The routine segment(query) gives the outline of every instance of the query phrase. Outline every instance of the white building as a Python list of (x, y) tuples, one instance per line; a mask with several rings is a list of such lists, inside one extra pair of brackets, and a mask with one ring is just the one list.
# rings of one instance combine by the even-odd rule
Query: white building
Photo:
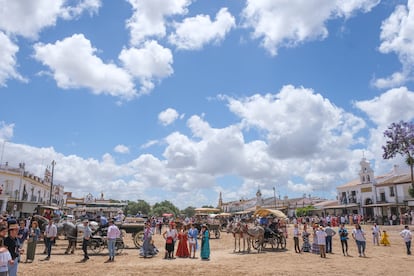
[(396, 165), (390, 173), (380, 176), (375, 176), (369, 162), (364, 157), (360, 163), (359, 178), (344, 184), (337, 187), (338, 206), (331, 206), (331, 209), (336, 209), (338, 215), (341, 211), (345, 214), (362, 214), (367, 220), (376, 220), (380, 223), (384, 222), (394, 215), (398, 217), (408, 212), (411, 206), (414, 206), (414, 199), (409, 194), (408, 190), (411, 184), (411, 176), (409, 172), (400, 170)]
[(0, 208), (1, 213), (6, 213), (13, 214), (17, 217), (28, 215), (31, 215), (36, 212), (38, 206), (48, 204), (48, 205), (63, 206), (64, 204), (64, 189), (62, 185), (53, 185), (52, 197), (51, 195), (51, 179), (50, 171), (46, 169), (44, 178), (36, 176), (25, 170), (25, 164), (21, 163), (18, 167), (12, 167), (7, 164), (0, 166), (0, 187), (1, 191), (0, 196)]

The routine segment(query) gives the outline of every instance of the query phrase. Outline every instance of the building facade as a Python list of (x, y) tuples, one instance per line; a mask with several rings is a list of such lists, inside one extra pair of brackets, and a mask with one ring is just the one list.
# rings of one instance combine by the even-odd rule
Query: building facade
[(379, 176), (375, 176), (369, 162), (364, 157), (360, 163), (359, 178), (353, 180), (337, 187), (338, 206), (332, 206), (332, 209), (336, 209), (337, 213), (350, 214), (362, 214), (367, 221), (375, 221), (379, 223), (389, 223), (392, 219), (396, 224), (395, 220), (399, 220), (404, 214), (409, 213), (414, 203), (414, 199), (410, 196), (408, 191), (411, 184), (411, 177), (410, 173), (395, 166), (391, 172), (387, 174)]
[(44, 177), (42, 178), (31, 173), (25, 170), (25, 164), (21, 163), (16, 167), (9, 166), (7, 162), (0, 167), (0, 203), (1, 213), (7, 213), (12, 214), (17, 217), (31, 215), (37, 211), (37, 207), (41, 205), (49, 205), (64, 206), (64, 187), (61, 185), (52, 185), (51, 173), (47, 168)]

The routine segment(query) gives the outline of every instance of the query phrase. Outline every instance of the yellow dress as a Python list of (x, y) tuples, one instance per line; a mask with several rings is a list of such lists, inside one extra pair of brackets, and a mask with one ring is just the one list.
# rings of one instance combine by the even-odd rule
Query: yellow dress
[(385, 246), (390, 246), (390, 243), (388, 237), (390, 236), (384, 231), (381, 237), (380, 244), (384, 245)]

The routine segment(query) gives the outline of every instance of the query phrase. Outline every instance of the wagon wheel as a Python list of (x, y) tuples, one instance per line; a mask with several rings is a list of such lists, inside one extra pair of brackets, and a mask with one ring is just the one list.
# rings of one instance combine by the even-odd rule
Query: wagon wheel
[(215, 238), (218, 239), (220, 238), (220, 232), (218, 229), (213, 232), (215, 232), (214, 235), (215, 233)]
[(280, 244), (280, 248), (282, 249), (285, 249), (286, 247), (286, 239), (284, 235), (282, 235), (279, 237), (278, 244), (278, 248)]
[(269, 243), (271, 244), (272, 250), (276, 249), (280, 246), (279, 245), (277, 237), (273, 236), (274, 237), (269, 238)]
[(97, 254), (101, 252), (102, 248), (100, 242), (97, 240), (91, 239), (93, 240), (90, 240), (89, 244), (89, 248), (93, 253)]
[(134, 234), (133, 237), (133, 241), (136, 248), (140, 249), (142, 245), (143, 242), (144, 232), (142, 231), (139, 232)]
[(125, 246), (123, 240), (121, 239), (117, 239), (115, 245), (115, 251), (117, 255), (121, 254), (123, 249), (124, 249)]

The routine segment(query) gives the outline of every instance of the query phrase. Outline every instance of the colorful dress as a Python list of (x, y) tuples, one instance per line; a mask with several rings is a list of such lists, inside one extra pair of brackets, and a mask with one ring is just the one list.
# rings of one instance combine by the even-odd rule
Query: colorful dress
[(313, 241), (311, 249), (313, 254), (320, 254), (320, 249), (318, 243), (317, 234), (316, 236), (316, 231), (314, 228)]
[(385, 246), (390, 246), (389, 236), (387, 232), (385, 231), (383, 231), (383, 233), (381, 237), (380, 244), (384, 245)]
[(40, 230), (37, 226), (37, 228), (31, 228), (27, 245), (27, 252), (26, 261), (33, 261), (35, 257), (35, 254), (37, 242), (40, 235)]
[(311, 248), (311, 246), (309, 242), (309, 238), (310, 234), (306, 231), (303, 231), (302, 234), (303, 243), (302, 247), (302, 251), (305, 252), (310, 252)]
[(179, 241), (177, 250), (176, 255), (178, 257), (184, 258), (188, 258), (190, 256), (187, 241), (188, 243), (188, 235), (186, 231), (180, 231), (178, 234), (178, 241)]
[(210, 254), (209, 236), (209, 232), (207, 229), (201, 232), (202, 237), (201, 240), (201, 251), (200, 255), (202, 260), (209, 260)]

